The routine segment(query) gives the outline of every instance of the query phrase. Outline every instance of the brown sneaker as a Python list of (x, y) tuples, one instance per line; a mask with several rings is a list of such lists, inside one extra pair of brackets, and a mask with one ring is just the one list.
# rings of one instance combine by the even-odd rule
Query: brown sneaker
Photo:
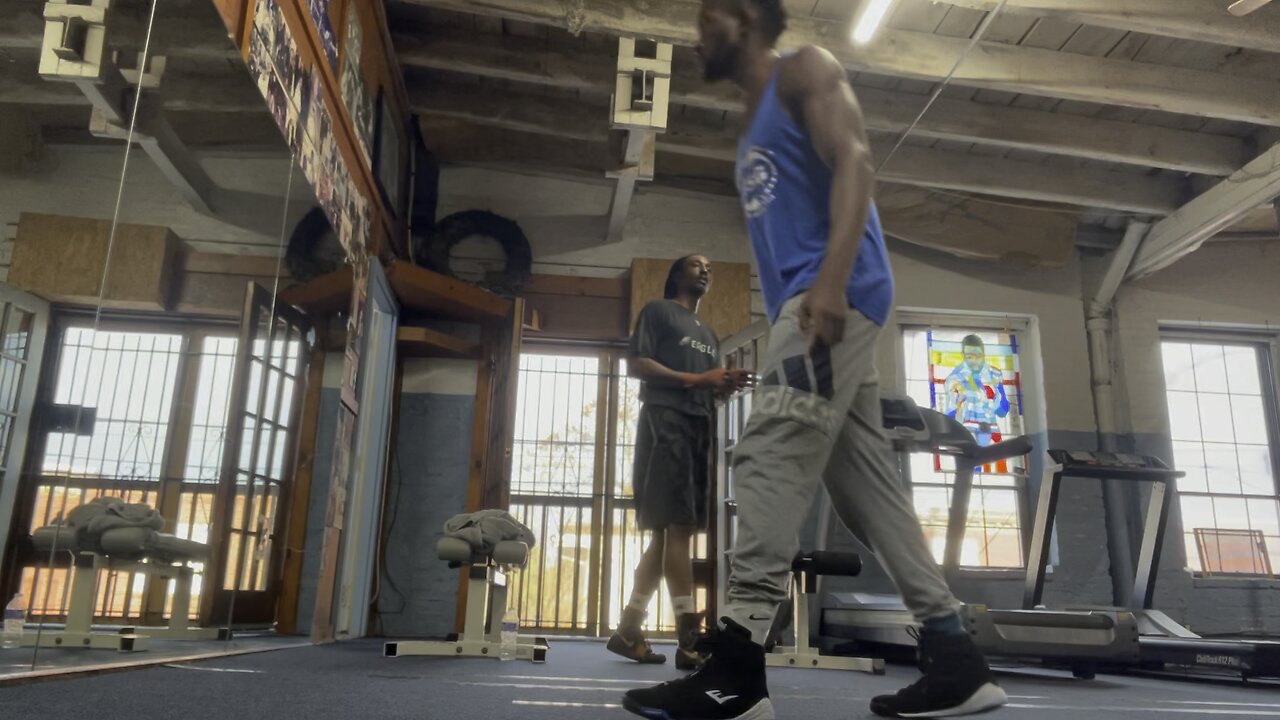
[(667, 656), (653, 651), (653, 647), (644, 637), (644, 633), (637, 629), (617, 628), (606, 647), (615, 655), (620, 655), (628, 660), (634, 660), (642, 665), (661, 665), (667, 661)]
[(625, 609), (619, 626), (608, 642), (607, 649), (615, 654), (642, 664), (662, 664), (666, 662), (666, 656), (655, 652), (643, 634), (641, 627), (644, 618), (644, 614)]
[(703, 615), (699, 613), (688, 613), (680, 616), (677, 620), (677, 627), (678, 645), (675, 664), (677, 669), (681, 670), (692, 671), (700, 669), (706, 663), (706, 656), (698, 652), (697, 647), (698, 641), (703, 637)]

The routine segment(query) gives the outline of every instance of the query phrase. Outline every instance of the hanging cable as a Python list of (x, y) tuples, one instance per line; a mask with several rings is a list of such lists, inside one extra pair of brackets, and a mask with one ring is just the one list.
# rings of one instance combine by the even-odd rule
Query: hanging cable
[[(158, 0), (152, 0), (148, 16), (148, 21), (132, 105), (116, 199), (108, 237), (106, 253), (96, 304), (90, 337), (94, 339), (90, 349), (92, 355), (100, 325), (107, 284), (119, 221), (123, 197), (136, 130), (142, 88), (149, 58)], [(66, 505), (69, 499), (69, 488), (70, 476), (74, 471), (74, 460), (79, 443), (77, 439), (73, 444), (71, 467), (64, 477), (62, 488), (63, 511), (60, 515), (58, 524), (59, 528), (65, 523)], [(37, 667), (42, 635), (45, 624), (43, 620), (37, 624), (35, 646), (33, 651), (31, 668), (34, 672)], [(77, 405), (73, 432), (79, 429), (83, 416), (84, 394), (88, 392), (88, 382), (82, 384), (80, 401)], [(61, 531), (54, 534), (49, 557), (49, 567), (53, 569)], [(75, 573), (75, 560), (73, 556), (69, 572)], [(96, 598), (96, 576), (94, 594)], [(48, 594), (46, 591), (46, 607)]]
[(935, 89), (924, 107), (905, 131), (901, 134), (893, 147), (876, 170), (877, 176), (884, 168), (927, 114), (942, 92), (946, 89), (965, 60), (981, 40), (996, 18), (1007, 4), (1008, 0), (1000, 0), (999, 4), (987, 15), (975, 32), (964, 52), (957, 59), (950, 71)]

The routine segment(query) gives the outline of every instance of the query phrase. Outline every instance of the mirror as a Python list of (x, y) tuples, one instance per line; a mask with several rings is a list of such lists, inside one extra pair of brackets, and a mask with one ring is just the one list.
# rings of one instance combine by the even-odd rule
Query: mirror
[[(0, 34), (0, 182), (7, 202), (1, 203), (0, 368), (0, 538), (8, 538), (0, 571), (0, 605), (22, 593), (22, 632), (0, 649), (0, 675), (181, 655), (272, 640), (284, 546), (280, 540), (308, 355), (306, 322), (274, 299), (291, 281), (285, 256), (291, 240), (334, 256), (331, 217), (345, 230), (369, 221), (338, 183), (316, 183), (336, 157), (310, 151), (306, 138), (330, 131), (311, 110), (316, 77), (282, 49), (279, 18), (263, 15), (277, 3), (194, 0), (116, 0), (104, 26), (73, 20), (88, 6), (11, 3), (0, 11), (0, 25), (22, 31)], [(42, 48), (49, 13), (69, 18), (62, 46)], [(232, 37), (250, 37), (248, 62)], [(312, 209), (325, 205), (318, 223)]]

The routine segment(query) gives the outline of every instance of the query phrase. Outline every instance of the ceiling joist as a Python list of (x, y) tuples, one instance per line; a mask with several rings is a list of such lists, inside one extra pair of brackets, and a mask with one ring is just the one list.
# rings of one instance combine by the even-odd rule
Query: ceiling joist
[[(907, 242), (966, 257), (1052, 265), (1066, 261), (1077, 236), (1076, 221), (1064, 214), (993, 205), (978, 198), (959, 197), (883, 182), (877, 187), (877, 203), (887, 234)], [(454, 164), (533, 173), (581, 181), (599, 181), (607, 165), (608, 146), (604, 143), (588, 143), (550, 136), (538, 136), (429, 117), (422, 120), (424, 133), (436, 139), (435, 151), (441, 159)], [(654, 191), (666, 188), (720, 195), (733, 195), (731, 163), (659, 152)], [(576, 216), (558, 219), (538, 241), (548, 254), (582, 248), (567, 238), (578, 236), (594, 237), (603, 232), (602, 218)], [(534, 228), (546, 225), (540, 219), (531, 219), (528, 225)], [(1024, 247), (1026, 252), (1009, 254), (1008, 247)]]
[[(1280, 82), (982, 41), (956, 72), (953, 83), (965, 86), (1162, 111), (1280, 127)], [(697, 4), (675, 0), (576, 0), (570, 5), (539, 0), (399, 0), (404, 3), (488, 16), (497, 16), (582, 31), (651, 38), (686, 46), (696, 43)], [(848, 28), (843, 23), (795, 17), (782, 40), (783, 49), (812, 44), (830, 48), (848, 69), (922, 80), (942, 80), (969, 46), (970, 40), (885, 28), (874, 43), (853, 49), (847, 41)]]
[[(159, 3), (152, 33), (152, 54), (188, 58), (239, 60), (239, 52), (229, 38), (211, 3), (199, 0), (172, 0)], [(0, 49), (39, 51), (44, 33), (44, 0), (8, 0), (0, 5)], [(140, 51), (147, 33), (149, 17), (141, 6), (130, 9), (116, 5), (108, 17), (108, 43), (115, 47), (128, 47)]]
[[(1182, 189), (1176, 180), (1116, 172), (1098, 167), (1052, 166), (1040, 163), (992, 157), (978, 157), (962, 152), (903, 146), (880, 173), (880, 179), (907, 185), (981, 193), (1023, 199), (1158, 215), (1170, 213), (1181, 203)], [(437, 81), (410, 84), (410, 100), (414, 111), (421, 115), (461, 120), (478, 125), (604, 144), (609, 139), (605, 105), (571, 104), (539, 95), (526, 95)], [(734, 128), (673, 117), (668, 132), (658, 137), (657, 148), (661, 153), (696, 157), (733, 163), (737, 149)], [(890, 146), (873, 139), (873, 151), (882, 158)]]
[[(1247, 17), (1237, 17), (1226, 11), (1226, 2), (1182, 0), (1007, 0), (1004, 12), (1032, 14), (1044, 18), (1127, 31), (1140, 32), (1201, 42), (1280, 53), (1280, 12), (1258, 12)], [(1000, 0), (935, 0), (948, 4), (981, 11), (992, 11), (1000, 4)]]
[[(1237, 138), (998, 105), (940, 98), (912, 132), (919, 137), (975, 143), (1208, 175), (1225, 176), (1238, 169), (1245, 159), (1245, 143)], [(446, 37), (432, 31), (418, 36), (400, 35), (396, 37), (397, 54), (405, 68), (421, 68), (603, 94), (613, 90), (612, 58), (602, 53), (559, 49), (521, 39), (452, 32)], [(869, 88), (856, 89), (868, 129), (896, 133), (905, 132), (923, 107), (926, 97)], [(736, 90), (727, 84), (706, 84), (693, 67), (676, 68), (672, 81), (672, 102), (704, 109), (739, 112), (742, 106)]]

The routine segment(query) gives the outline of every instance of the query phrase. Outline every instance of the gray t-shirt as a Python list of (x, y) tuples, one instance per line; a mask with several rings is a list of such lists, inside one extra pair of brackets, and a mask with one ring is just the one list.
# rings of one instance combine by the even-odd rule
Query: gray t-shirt
[[(630, 354), (637, 358), (648, 358), (673, 371), (691, 373), (701, 373), (720, 367), (719, 344), (715, 333), (684, 306), (668, 299), (649, 302), (642, 310), (630, 341)], [(714, 410), (714, 391), (707, 389), (694, 390), (643, 383), (639, 399), (645, 404), (666, 407), (691, 415), (710, 416)]]

